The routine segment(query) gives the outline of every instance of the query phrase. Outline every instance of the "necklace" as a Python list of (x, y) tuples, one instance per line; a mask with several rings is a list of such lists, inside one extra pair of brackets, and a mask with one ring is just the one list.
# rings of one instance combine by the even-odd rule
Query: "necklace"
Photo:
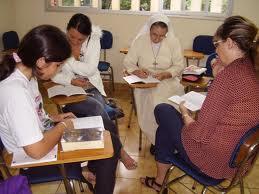
[(156, 44), (151, 42), (152, 51), (154, 59), (154, 61), (153, 63), (155, 70), (158, 64), (157, 61), (157, 59), (160, 49), (161, 45), (161, 42)]

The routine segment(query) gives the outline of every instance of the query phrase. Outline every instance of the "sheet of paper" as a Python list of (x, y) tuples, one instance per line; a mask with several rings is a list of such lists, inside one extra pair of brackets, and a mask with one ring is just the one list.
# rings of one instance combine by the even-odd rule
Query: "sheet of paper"
[(45, 162), (56, 161), (57, 159), (58, 146), (56, 145), (49, 153), (42, 158), (37, 160), (32, 158), (27, 155), (23, 149), (20, 149), (14, 152), (13, 154), (13, 158), (11, 166), (16, 166), (28, 164), (32, 164), (41, 163)]

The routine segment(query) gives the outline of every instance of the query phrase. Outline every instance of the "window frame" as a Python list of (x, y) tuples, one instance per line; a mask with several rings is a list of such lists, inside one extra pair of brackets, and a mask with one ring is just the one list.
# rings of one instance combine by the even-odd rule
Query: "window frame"
[(205, 11), (201, 11), (197, 12), (185, 10), (180, 11), (164, 10), (163, 9), (163, 1), (159, 0), (160, 2), (159, 12), (143, 11), (120, 10), (103, 9), (97, 8), (95, 8), (90, 6), (74, 7), (65, 6), (61, 7), (52, 7), (50, 4), (50, 0), (45, 0), (45, 10), (48, 12), (85, 12), (94, 14), (98, 13), (103, 14), (112, 14), (133, 15), (149, 15), (147, 16), (157, 13), (162, 13), (168, 16), (174, 17), (187, 18), (199, 19), (212, 20), (223, 20), (231, 15), (233, 10), (233, 6), (234, 0), (228, 0), (228, 6), (227, 10), (225, 14), (221, 13), (216, 13)]

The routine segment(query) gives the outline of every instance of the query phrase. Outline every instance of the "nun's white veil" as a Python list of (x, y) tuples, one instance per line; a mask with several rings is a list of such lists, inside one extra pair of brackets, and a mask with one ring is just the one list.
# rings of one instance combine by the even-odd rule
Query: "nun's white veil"
[(150, 33), (150, 29), (152, 25), (153, 24), (157, 22), (161, 22), (165, 23), (168, 27), (168, 31), (166, 35), (167, 37), (169, 36), (174, 37), (174, 33), (171, 23), (169, 19), (166, 15), (160, 14), (154, 14), (156, 15), (152, 15), (140, 30), (137, 35), (132, 42), (132, 44), (134, 43), (136, 39), (137, 39), (144, 34), (148, 34)]

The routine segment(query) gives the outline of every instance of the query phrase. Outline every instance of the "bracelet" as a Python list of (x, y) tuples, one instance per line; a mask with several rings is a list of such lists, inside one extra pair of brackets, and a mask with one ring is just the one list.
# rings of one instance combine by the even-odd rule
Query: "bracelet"
[(67, 129), (68, 128), (66, 123), (62, 121), (62, 122), (59, 123), (61, 124), (66, 127), (64, 128)]

